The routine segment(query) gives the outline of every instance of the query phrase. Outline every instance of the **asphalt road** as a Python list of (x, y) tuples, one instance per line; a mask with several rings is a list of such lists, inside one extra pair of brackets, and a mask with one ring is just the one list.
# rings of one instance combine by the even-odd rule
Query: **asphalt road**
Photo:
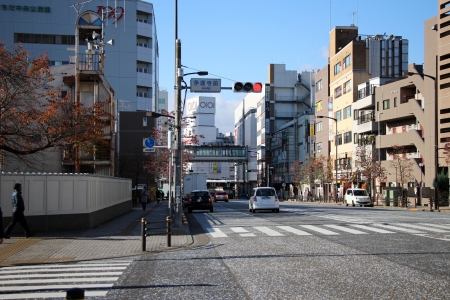
[(443, 213), (357, 207), (349, 207), (334, 205), (285, 202), (281, 203), (280, 213), (264, 212), (252, 213), (248, 211), (248, 203), (243, 200), (232, 200), (227, 203), (216, 203), (214, 212), (200, 211), (187, 215), (195, 243), (192, 247), (179, 251), (170, 251), (123, 260), (99, 261), (101, 268), (118, 268), (117, 277), (106, 295), (98, 298), (115, 299), (449, 299), (450, 265), (450, 214)]
[(153, 256), (142, 257), (130, 266), (108, 295), (109, 299), (121, 299), (131, 295), (137, 299), (348, 299), (448, 299), (450, 276), (450, 214), (397, 210), (283, 202), (280, 213), (264, 212), (253, 214), (249, 212), (247, 202), (242, 200), (216, 203), (214, 213), (196, 211), (188, 216), (194, 233), (203, 231), (209, 233), (196, 235), (196, 242), (204, 245), (181, 251), (161, 253)]

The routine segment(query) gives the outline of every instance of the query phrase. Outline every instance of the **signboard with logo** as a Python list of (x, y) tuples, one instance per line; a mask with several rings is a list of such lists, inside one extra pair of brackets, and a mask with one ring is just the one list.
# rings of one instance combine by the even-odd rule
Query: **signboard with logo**
[(216, 107), (215, 98), (213, 97), (205, 97), (202, 96), (193, 98), (187, 100), (186, 106), (187, 114), (191, 115), (195, 113), (208, 113), (215, 114), (215, 105)]

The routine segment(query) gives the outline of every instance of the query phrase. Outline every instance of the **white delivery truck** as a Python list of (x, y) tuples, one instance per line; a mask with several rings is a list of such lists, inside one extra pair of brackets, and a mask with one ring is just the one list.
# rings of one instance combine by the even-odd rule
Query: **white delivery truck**
[(187, 200), (190, 196), (191, 192), (194, 190), (207, 190), (207, 178), (206, 174), (196, 173), (189, 173), (191, 174), (186, 174), (183, 179), (183, 201), (187, 201)]

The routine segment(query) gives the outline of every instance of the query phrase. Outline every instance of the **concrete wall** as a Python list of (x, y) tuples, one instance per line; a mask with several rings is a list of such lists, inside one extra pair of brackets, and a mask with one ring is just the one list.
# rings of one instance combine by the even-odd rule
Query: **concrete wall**
[[(25, 205), (25, 216), (32, 232), (68, 230), (76, 230), (92, 228), (123, 214), (131, 210), (131, 180), (104, 176), (94, 176), (90, 174), (71, 174), (55, 173), (51, 174), (39, 173), (0, 173), (0, 202), (3, 213), (5, 227), (10, 223), (12, 212), (11, 196), (14, 183), (21, 183)], [(12, 233), (19, 233), (23, 231), (18, 223)]]

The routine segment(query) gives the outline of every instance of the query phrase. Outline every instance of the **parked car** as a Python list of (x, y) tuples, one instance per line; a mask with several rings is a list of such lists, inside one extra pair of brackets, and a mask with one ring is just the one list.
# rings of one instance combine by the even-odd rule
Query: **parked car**
[(254, 213), (258, 210), (271, 210), (278, 213), (279, 211), (279, 204), (278, 197), (274, 188), (270, 187), (257, 187), (252, 190), (250, 195), (249, 204), (249, 211)]
[(187, 205), (188, 209), (188, 213), (192, 213), (193, 210), (210, 210), (210, 212), (213, 212), (213, 199), (210, 194), (208, 190), (195, 190), (190, 193), (190, 198), (189, 196)]
[(228, 194), (224, 191), (218, 191), (215, 193), (214, 202), (220, 201), (223, 201), (228, 202)]
[(350, 203), (352, 206), (359, 205), (362, 207), (364, 205), (370, 205), (371, 203), (370, 197), (365, 189), (355, 188), (349, 188), (345, 193), (344, 198), (344, 202), (347, 207)]

